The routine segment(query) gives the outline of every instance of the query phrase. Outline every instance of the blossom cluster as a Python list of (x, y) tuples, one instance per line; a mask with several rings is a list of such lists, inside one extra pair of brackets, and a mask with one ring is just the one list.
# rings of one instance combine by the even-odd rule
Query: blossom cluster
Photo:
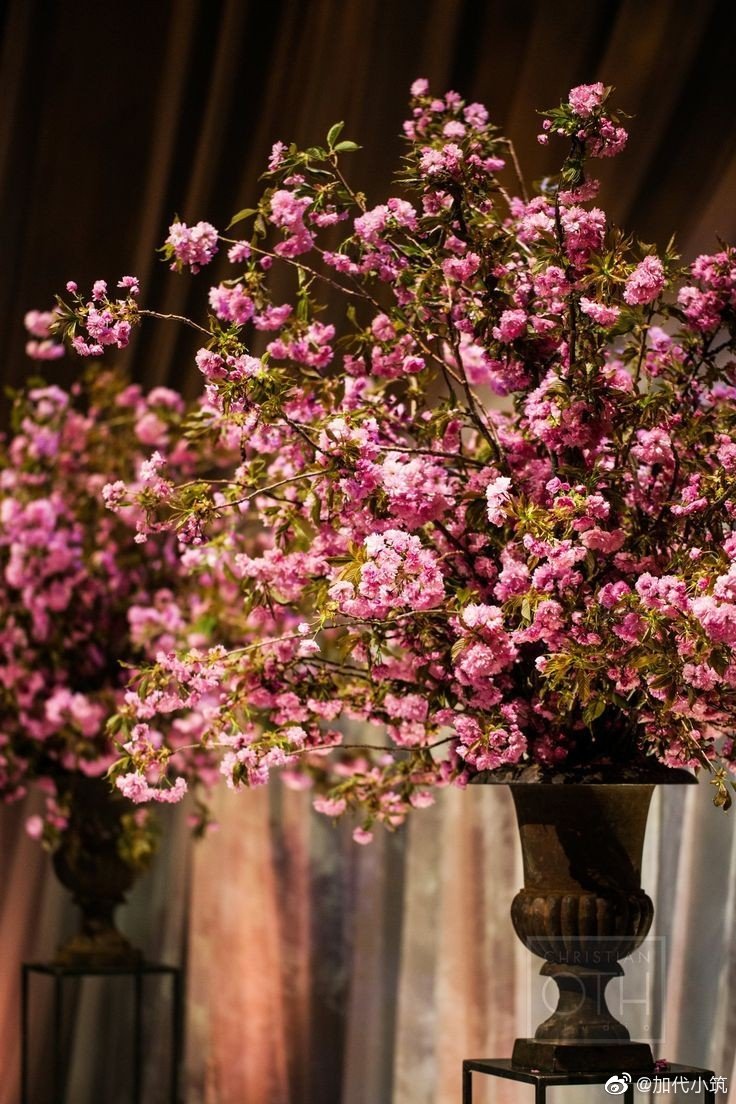
[[(142, 487), (112, 484), (107, 505), (135, 502), (144, 513), (143, 534), (175, 526), (185, 539), (185, 561), (226, 578), (238, 597), (225, 608), (213, 587), (199, 611), (230, 634), (203, 647), (172, 647), (136, 680), (117, 721), (136, 752), (121, 765), (130, 795), (150, 796), (134, 772), (163, 754), (140, 727), (194, 709), (218, 686), (221, 698), (207, 714), (202, 746), (223, 748), (222, 769), (232, 787), (262, 784), (276, 766), (293, 785), (317, 785), (316, 809), (331, 817), (358, 810), (357, 841), (367, 842), (376, 822), (395, 828), (412, 808), (430, 804), (434, 789), (535, 767), (539, 775), (659, 763), (712, 770), (717, 802), (728, 805), (736, 707), (736, 251), (727, 247), (682, 269), (674, 253), (627, 240), (595, 204), (598, 183), (587, 175), (587, 159), (620, 153), (627, 137), (603, 84), (579, 86), (544, 121), (541, 137), (569, 143), (561, 173), (528, 191), (511, 144), (490, 122), (486, 109), (451, 92), (439, 98), (419, 79), (414, 84), (396, 193), (374, 206), (349, 181), (343, 157), (356, 147), (333, 126), (323, 147), (274, 145), (261, 198), (232, 221), (251, 228), (241, 239), (218, 235), (209, 224), (174, 223), (164, 251), (177, 265), (203, 266), (221, 245), (232, 268), (209, 290), (205, 338), (195, 360), (205, 382), (190, 446), (203, 456), (224, 436), (238, 455), (223, 487), (176, 485), (166, 447), (154, 454)], [(67, 323), (89, 328), (89, 302), (59, 303)], [(141, 318), (101, 303), (115, 320)]]
[(116, 286), (123, 294), (116, 298), (110, 297), (106, 280), (96, 280), (87, 299), (80, 292), (76, 281), (70, 280), (66, 286), (67, 293), (72, 296), (73, 307), (62, 309), (61, 303), (51, 311), (29, 311), (25, 317), (25, 325), (30, 335), (43, 340), (29, 340), (25, 350), (32, 359), (43, 360), (57, 359), (64, 354), (64, 340), (68, 341), (72, 349), (81, 357), (100, 357), (106, 347), (111, 346), (121, 349), (128, 345), (133, 324), (137, 321), (137, 298), (140, 293), (138, 278), (124, 275)]
[(585, 157), (604, 158), (617, 156), (625, 149), (629, 134), (620, 124), (618, 114), (610, 110), (608, 102), (612, 89), (601, 82), (590, 84), (577, 86), (570, 90), (567, 101), (558, 108), (546, 113), (538, 140), (543, 145), (548, 144), (550, 136), (568, 137), (571, 141), (571, 149), (562, 176), (562, 183), (581, 183)]
[[(72, 774), (103, 775), (120, 756), (120, 745), (106, 733), (106, 723), (124, 703), (130, 668), (154, 660), (158, 651), (195, 637), (181, 628), (190, 622), (203, 588), (200, 579), (192, 586), (174, 534), (168, 530), (152, 533), (140, 506), (121, 507), (116, 516), (105, 507), (111, 476), (124, 476), (128, 492), (145, 495), (151, 446), (168, 449), (171, 473), (180, 480), (197, 470), (197, 460), (179, 434), (185, 405), (177, 393), (161, 386), (146, 394), (114, 373), (97, 370), (67, 393), (55, 386), (33, 385), (14, 397), (12, 431), (0, 451), (0, 797), (7, 802), (22, 798), (30, 781), (39, 780), (47, 795), (46, 816), (32, 819), (31, 830), (50, 843), (65, 825), (65, 780)], [(195, 745), (195, 750), (177, 756), (181, 772), (196, 780), (207, 776), (206, 761), (197, 748), (199, 714), (167, 725), (169, 745)], [(164, 800), (187, 789), (183, 776), (173, 790), (161, 770), (149, 774), (149, 795)], [(152, 737), (161, 746), (164, 736), (159, 729)]]

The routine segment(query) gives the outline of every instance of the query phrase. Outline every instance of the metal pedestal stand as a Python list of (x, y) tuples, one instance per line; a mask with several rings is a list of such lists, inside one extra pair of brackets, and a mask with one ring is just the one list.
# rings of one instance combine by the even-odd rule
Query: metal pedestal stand
[(684, 1093), (701, 1092), (704, 1104), (715, 1104), (717, 1079), (712, 1071), (691, 1066), (673, 1064), (664, 1069), (647, 1073), (639, 1070), (630, 1074), (626, 1071), (583, 1073), (550, 1073), (536, 1072), (513, 1066), (510, 1060), (498, 1059), (471, 1059), (463, 1061), (463, 1104), (473, 1104), (472, 1074), (483, 1074), (515, 1081), (534, 1086), (534, 1104), (545, 1104), (547, 1087), (582, 1085), (604, 1085), (614, 1078), (618, 1080), (612, 1090), (600, 1091), (600, 1103), (618, 1097), (627, 1104), (633, 1104), (636, 1090), (646, 1093), (669, 1093), (676, 1098), (678, 1087)]
[(36, 974), (51, 978), (53, 983), (53, 1052), (52, 1067), (54, 1104), (67, 1104), (65, 1087), (66, 1065), (63, 1043), (63, 992), (65, 980), (92, 977), (131, 979), (134, 998), (133, 1033), (133, 1075), (132, 1104), (143, 1104), (143, 1007), (145, 979), (154, 976), (165, 976), (171, 979), (172, 988), (171, 1001), (171, 1058), (169, 1072), (169, 1104), (179, 1104), (179, 1072), (182, 1044), (182, 972), (178, 967), (142, 962), (123, 967), (60, 966), (53, 963), (26, 963), (22, 964), (21, 1015), (21, 1104), (30, 1104), (29, 1089), (29, 1042), (30, 976)]

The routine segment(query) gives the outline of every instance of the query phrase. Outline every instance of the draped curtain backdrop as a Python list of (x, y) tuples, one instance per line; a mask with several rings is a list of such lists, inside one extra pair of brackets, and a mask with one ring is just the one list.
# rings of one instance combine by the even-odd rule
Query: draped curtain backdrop
[[(563, 0), (167, 0), (119, 4), (0, 0), (0, 265), (0, 337), (2, 382), (17, 385), (27, 378), (21, 317), (30, 307), (45, 307), (71, 277), (84, 288), (95, 278), (139, 274), (147, 302), (162, 311), (200, 310), (205, 282), (174, 277), (153, 256), (175, 211), (188, 222), (204, 218), (220, 226), (256, 195), (257, 179), (274, 139), (317, 142), (338, 118), (365, 148), (352, 159), (352, 176), (376, 203), (386, 197), (410, 82), (418, 75), (484, 103), (515, 143), (529, 181), (555, 169), (558, 152), (537, 146), (535, 109), (553, 106), (571, 85), (600, 79), (617, 86), (616, 101), (636, 117), (627, 154), (603, 167), (602, 207), (645, 240), (664, 246), (674, 228), (687, 258), (735, 236), (736, 138), (734, 115), (736, 7), (728, 0), (602, 0), (587, 4)], [(515, 1034), (528, 1032), (541, 997), (533, 963), (511, 932), (507, 909), (521, 879), (510, 798), (501, 787), (446, 794), (401, 832), (359, 850), (346, 831), (310, 814), (308, 797), (274, 787), (268, 792), (217, 795), (220, 829), (202, 844), (190, 844), (182, 811), (172, 811), (157, 866), (134, 893), (121, 920), (152, 956), (187, 965), (187, 1104), (449, 1104), (458, 1100), (461, 1057), (508, 1054)], [(733, 824), (709, 804), (706, 784), (657, 794), (647, 845), (645, 883), (657, 904), (657, 943), (629, 969), (627, 1016), (637, 1033), (657, 1040), (658, 1053), (732, 1074), (736, 1041)], [(23, 820), (39, 797), (31, 795), (24, 806), (0, 810), (0, 1104), (18, 1101), (17, 977), (20, 960), (48, 955), (73, 921), (42, 854), (23, 834)], [(87, 987), (70, 996), (66, 1043), (73, 1060), (68, 1099), (120, 1104), (127, 1099), (118, 1067), (125, 1057), (123, 998)], [(187, 336), (165, 326), (142, 334), (125, 356), (132, 374), (146, 384), (166, 383), (194, 395), (199, 385)], [(146, 1099), (163, 1100), (163, 1037), (151, 1029)], [(78, 365), (52, 366), (55, 381), (69, 382)], [(38, 1058), (34, 1104), (42, 1104), (44, 1064)], [(47, 1024), (39, 995), (37, 1031), (40, 1047)], [(164, 1021), (151, 1003), (150, 1026)]]

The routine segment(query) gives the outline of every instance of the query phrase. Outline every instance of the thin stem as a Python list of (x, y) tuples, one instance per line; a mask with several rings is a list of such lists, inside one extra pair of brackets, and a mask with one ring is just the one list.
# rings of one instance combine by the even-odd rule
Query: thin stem
[(324, 657), (320, 655), (315, 655), (307, 658), (303, 661), (305, 665), (315, 664), (323, 667), (330, 671), (363, 680), (372, 683), (374, 682), (371, 674), (356, 667), (352, 667)]
[(213, 335), (210, 330), (206, 329), (187, 317), (175, 314), (167, 314), (147, 309), (137, 308), (137, 314), (141, 316), (145, 316), (163, 320), (180, 322), (201, 333), (205, 334), (208, 338), (212, 338)]
[(472, 567), (473, 563), (472, 554), (452, 532), (439, 520), (435, 519), (433, 524), (443, 535), (457, 550), (461, 554), (466, 558)]
[[(405, 748), (389, 745), (380, 745), (364, 743), (351, 744), (342, 742), (330, 744), (302, 747), (287, 752), (288, 756), (305, 755), (338, 749), (353, 751), (374, 751), (391, 754), (409, 754), (425, 751), (431, 751), (452, 741), (455, 737), (445, 737), (430, 744), (409, 748)], [(171, 750), (169, 758), (190, 750), (211, 750), (232, 748), (231, 742), (218, 742), (211, 743), (200, 743), (180, 746)]]
[[(395, 613), (390, 617), (381, 619), (377, 618), (358, 618), (341, 621), (333, 621), (322, 624), (319, 619), (309, 624), (310, 632), (315, 633), (334, 629), (349, 628), (362, 625), (384, 628), (389, 628), (399, 622), (418, 617), (446, 616), (445, 611), (439, 608), (426, 610), (410, 610), (403, 613)], [(258, 641), (250, 644), (226, 650), (215, 658), (223, 660), (295, 639), (303, 640), (308, 635), (297, 632)]]
[(403, 613), (394, 614), (389, 618), (380, 619), (378, 618), (356, 618), (349, 621), (341, 622), (335, 622), (325, 628), (340, 628), (349, 627), (355, 625), (369, 625), (379, 627), (389, 627), (396, 622), (407, 620), (419, 616), (445, 616), (444, 610), (439, 609), (430, 609), (426, 610), (410, 610)]
[(355, 204), (362, 212), (366, 212), (366, 204), (362, 199), (353, 189), (346, 179), (339, 167), (338, 156), (334, 153), (329, 159), (335, 173)]
[(392, 445), (385, 445), (385, 451), (412, 454), (425, 455), (459, 461), (463, 465), (468, 465), (483, 469), (486, 465), (482, 462), (466, 456), (460, 453), (452, 453), (439, 450), (409, 446)]
[(282, 410), (281, 415), (282, 419), (316, 452), (318, 452), (325, 456), (330, 456), (327, 452), (319, 446), (301, 426), (293, 420)]
[(200, 486), (205, 483), (208, 486), (222, 485), (227, 486), (233, 486), (237, 485), (236, 480), (224, 478), (220, 479), (212, 478), (203, 478), (199, 479), (194, 479), (186, 481), (177, 485), (176, 489), (181, 490), (193, 486)]
[[(362, 298), (380, 311), (383, 309), (378, 300), (363, 288), (354, 275), (346, 273), (349, 282), (357, 289), (351, 293), (356, 297)], [(315, 249), (323, 259), (326, 251), (315, 245)], [(352, 294), (340, 285), (336, 285), (349, 294)]]
[(215, 512), (219, 513), (238, 505), (252, 500), (262, 494), (266, 494), (283, 486), (299, 482), (303, 479), (308, 479), (324, 475), (325, 471), (321, 469), (313, 472), (304, 472), (298, 475), (286, 478), (269, 485), (258, 488), (242, 498), (229, 502), (221, 507), (217, 507)]
[(460, 381), (468, 404), (471, 417), (477, 428), (488, 444), (494, 457), (498, 461), (502, 457), (498, 442), (489, 427), (481, 416), (479, 403), (473, 393), (462, 363), (458, 336), (451, 319), (447, 319), (448, 332), (452, 335), (450, 339), (460, 375)]
[[(252, 251), (276, 261), (282, 261), (313, 276), (346, 295), (372, 302), (369, 296), (362, 292), (354, 290), (344, 285), (304, 263), (257, 247), (251, 246)], [(320, 250), (320, 255), (324, 252)]]
[[(565, 253), (564, 246), (564, 232), (561, 219), (559, 189), (555, 195), (554, 214), (555, 232), (560, 258), (567, 278), (571, 285), (575, 281), (570, 279), (570, 274), (572, 267)], [(569, 368), (571, 369), (575, 366), (577, 333), (576, 301), (571, 287), (569, 299), (568, 351)]]
[(528, 192), (524, 180), (519, 160), (517, 156), (513, 142), (509, 139), (505, 139), (504, 141), (509, 150), (514, 168), (521, 190), (524, 201), (528, 203)]
[(647, 316), (647, 320), (642, 329), (639, 352), (636, 365), (634, 377), (634, 383), (635, 391), (638, 392), (643, 362), (646, 350), (647, 340), (649, 329), (654, 312), (650, 309)]

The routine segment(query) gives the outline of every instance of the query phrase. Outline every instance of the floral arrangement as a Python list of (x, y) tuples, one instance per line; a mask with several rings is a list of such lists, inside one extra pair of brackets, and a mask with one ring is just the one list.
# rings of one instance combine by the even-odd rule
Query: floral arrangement
[[(177, 530), (189, 565), (216, 565), (240, 596), (229, 625), (240, 644), (161, 651), (127, 697), (115, 725), (127, 735), (117, 783), (134, 797), (171, 752), (149, 735), (165, 718), (198, 709), (203, 692), (219, 696), (203, 728), (203, 747), (222, 750), (222, 770), (234, 788), (264, 783), (273, 767), (320, 785), (315, 807), (331, 817), (358, 810), (357, 840), (366, 843), (376, 822), (395, 827), (438, 786), (463, 785), (487, 772), (546, 775), (655, 764), (711, 769), (718, 804), (728, 805), (736, 699), (736, 369), (734, 354), (736, 251), (726, 246), (682, 269), (671, 243), (663, 252), (624, 236), (598, 206), (588, 160), (620, 154), (628, 138), (602, 84), (580, 86), (544, 117), (539, 142), (566, 141), (562, 172), (528, 192), (511, 143), (489, 121), (487, 109), (452, 92), (438, 99), (421, 79), (414, 83), (396, 194), (374, 206), (350, 183), (344, 161), (356, 147), (336, 124), (323, 145), (304, 149), (275, 143), (262, 197), (230, 223), (251, 228), (244, 239), (224, 236), (208, 223), (173, 224), (163, 252), (173, 269), (197, 272), (225, 248), (232, 273), (211, 287), (197, 363), (205, 384), (191, 440), (203, 457), (224, 432), (240, 451), (227, 483), (182, 487), (166, 449), (155, 454), (156, 477), (143, 488), (115, 481), (106, 491), (108, 506), (123, 514), (134, 506), (145, 513), (144, 533)], [(99, 287), (86, 299), (72, 286), (70, 300), (60, 299), (55, 332), (86, 356), (122, 343), (144, 313), (133, 295), (114, 301)], [(350, 721), (367, 725), (351, 744)]]
[[(115, 373), (94, 370), (68, 394), (55, 386), (33, 385), (14, 396), (11, 434), (0, 446), (0, 794), (6, 803), (21, 798), (35, 779), (46, 792), (46, 815), (29, 818), (28, 830), (53, 849), (68, 822), (69, 782), (76, 776), (104, 775), (119, 753), (106, 731), (107, 721), (125, 704), (129, 670), (174, 645), (186, 621), (191, 642), (204, 639), (193, 624), (204, 581), (189, 591), (175, 536), (165, 531), (148, 536), (136, 532), (144, 517), (137, 507), (112, 513), (104, 506), (103, 489), (115, 472), (142, 490), (156, 465), (149, 457), (151, 447), (166, 448), (170, 470), (182, 481), (196, 468), (197, 458), (179, 434), (185, 407), (177, 393), (159, 386), (147, 395)], [(138, 863), (149, 856), (154, 840), (150, 818), (142, 810), (129, 816), (122, 844)], [(207, 756), (197, 747), (178, 755), (183, 776), (207, 781)], [(54, 314), (32, 312), (26, 323), (42, 344), (41, 357), (50, 360), (57, 345), (40, 331), (54, 323)], [(199, 715), (184, 724), (174, 717), (167, 737), (174, 747), (191, 743)], [(166, 780), (150, 795), (161, 801), (177, 800), (187, 785), (184, 778)]]

